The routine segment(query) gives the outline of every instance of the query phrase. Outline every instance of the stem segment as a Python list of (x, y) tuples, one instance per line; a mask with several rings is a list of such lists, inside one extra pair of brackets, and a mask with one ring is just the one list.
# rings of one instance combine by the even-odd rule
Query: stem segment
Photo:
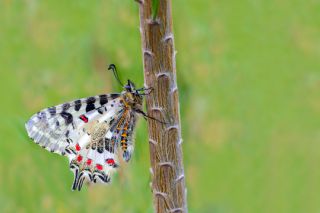
[(178, 90), (176, 79), (176, 71), (174, 41), (172, 29), (172, 13), (170, 0), (160, 0), (157, 11), (157, 17), (152, 17), (152, 0), (139, 0), (140, 10), (140, 27), (141, 33), (145, 83), (145, 87), (154, 89), (152, 93), (146, 96), (146, 102), (148, 115), (165, 122), (162, 123), (148, 118), (148, 125), (150, 152), (152, 183), (152, 188), (155, 211), (159, 213), (166, 212), (187, 212), (185, 180), (183, 165), (183, 158), (181, 145), (182, 141), (180, 123)]

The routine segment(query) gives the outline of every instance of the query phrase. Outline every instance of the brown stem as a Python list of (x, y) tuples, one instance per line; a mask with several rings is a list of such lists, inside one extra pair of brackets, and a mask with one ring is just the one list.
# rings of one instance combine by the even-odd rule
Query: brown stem
[(144, 67), (145, 87), (154, 89), (152, 93), (146, 96), (146, 102), (148, 115), (164, 122), (162, 123), (148, 118), (148, 125), (150, 152), (152, 183), (152, 190), (153, 194), (155, 211), (160, 213), (165, 212), (187, 212), (185, 180), (183, 165), (183, 158), (181, 145), (182, 141), (180, 124), (178, 92), (176, 80), (175, 52), (174, 45), (174, 39), (172, 29), (171, 0), (160, 0), (157, 17), (153, 20), (151, 6), (153, 0), (139, 0), (140, 10), (140, 26), (142, 42), (142, 47)]

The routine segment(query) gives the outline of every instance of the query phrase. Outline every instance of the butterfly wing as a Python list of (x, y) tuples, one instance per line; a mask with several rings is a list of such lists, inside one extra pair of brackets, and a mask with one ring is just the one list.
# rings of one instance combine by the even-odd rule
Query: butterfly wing
[(88, 117), (82, 116), (86, 113), (90, 113), (92, 111), (101, 111), (103, 107), (111, 100), (118, 98), (120, 94), (104, 94), (102, 95), (80, 99), (45, 109), (32, 116), (25, 126), (27, 130), (29, 137), (35, 141), (38, 144), (49, 151), (64, 155), (66, 154), (65, 150), (73, 140), (77, 140), (81, 135), (77, 134), (76, 130), (81, 122), (85, 120)]
[(136, 112), (129, 107), (125, 107), (120, 94), (113, 94), (109, 95), (103, 95), (81, 99), (77, 100), (53, 107), (45, 109), (36, 114), (26, 123), (26, 128), (29, 136), (37, 143), (48, 150), (63, 155), (68, 155), (70, 167), (74, 174), (74, 179), (72, 189), (80, 191), (84, 182), (102, 183), (106, 183), (110, 182), (112, 172), (119, 166), (119, 153), (121, 153), (124, 160), (129, 162), (133, 149), (133, 131), (137, 118)]

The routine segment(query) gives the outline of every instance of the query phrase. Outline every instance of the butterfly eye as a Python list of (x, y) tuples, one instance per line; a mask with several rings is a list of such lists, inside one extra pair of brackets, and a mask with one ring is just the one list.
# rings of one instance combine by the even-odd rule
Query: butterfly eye
[(128, 91), (131, 92), (131, 86), (130, 85), (126, 85), (124, 88)]

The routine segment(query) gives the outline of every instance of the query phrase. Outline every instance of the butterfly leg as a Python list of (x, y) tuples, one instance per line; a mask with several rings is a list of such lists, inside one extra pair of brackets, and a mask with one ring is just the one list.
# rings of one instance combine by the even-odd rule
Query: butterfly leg
[(143, 115), (144, 119), (147, 120), (147, 118), (154, 120), (162, 124), (169, 124), (167, 123), (162, 121), (156, 118), (152, 117), (148, 115), (143, 111), (139, 109), (136, 109), (135, 111), (140, 114)]
[(139, 93), (139, 95), (148, 95), (152, 93), (154, 89), (153, 87), (147, 88), (143, 87), (136, 90), (138, 92), (142, 91), (145, 93)]

